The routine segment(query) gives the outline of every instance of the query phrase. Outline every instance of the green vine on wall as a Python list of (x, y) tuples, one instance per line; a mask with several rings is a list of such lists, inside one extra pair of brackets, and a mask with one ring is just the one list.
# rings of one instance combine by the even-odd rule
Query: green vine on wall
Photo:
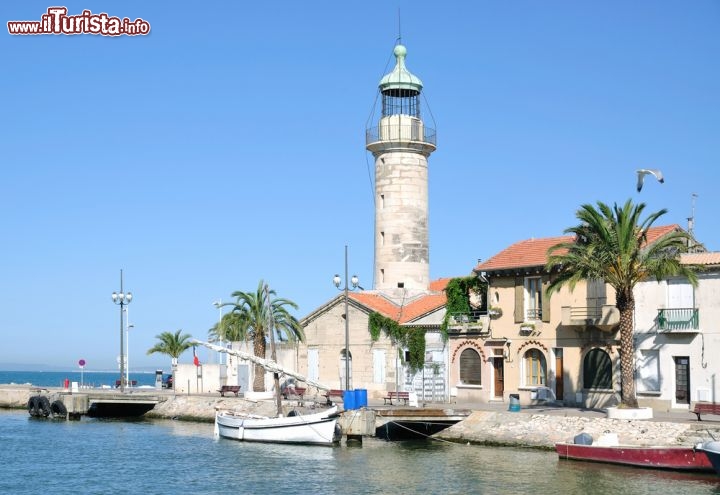
[(408, 351), (408, 360), (406, 364), (414, 371), (420, 370), (424, 366), (425, 350), (425, 332), (422, 328), (414, 327), (405, 327), (401, 325), (396, 321), (377, 312), (372, 312), (369, 316), (369, 331), (373, 342), (377, 341), (382, 333), (389, 338), (394, 345), (398, 346), (398, 350), (400, 354), (400, 358), (404, 360), (402, 349), (407, 347)]
[[(445, 290), (447, 299), (446, 306), (446, 313), (440, 328), (444, 340), (447, 341), (448, 335), (447, 329), (449, 317), (454, 314), (466, 314), (471, 312), (470, 298), (471, 292), (479, 293), (485, 296), (487, 291), (487, 284), (478, 277), (474, 276), (452, 278), (447, 284)], [(486, 309), (487, 305), (486, 300), (484, 296), (482, 299), (480, 310)]]

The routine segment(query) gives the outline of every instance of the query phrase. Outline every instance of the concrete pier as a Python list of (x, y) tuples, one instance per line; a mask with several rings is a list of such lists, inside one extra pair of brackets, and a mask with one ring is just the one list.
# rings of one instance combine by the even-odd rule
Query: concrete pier
[[(64, 410), (65, 419), (79, 419), (82, 415), (122, 417), (140, 416), (154, 407), (160, 400), (155, 391), (151, 393), (135, 391), (128, 393), (122, 393), (116, 390), (94, 389), (84, 389), (81, 393), (62, 388), (48, 388), (8, 385), (0, 385), (0, 407), (15, 408), (28, 408), (31, 397), (46, 397), (49, 403), (61, 402)], [(53, 416), (58, 417), (58, 411), (53, 411)]]

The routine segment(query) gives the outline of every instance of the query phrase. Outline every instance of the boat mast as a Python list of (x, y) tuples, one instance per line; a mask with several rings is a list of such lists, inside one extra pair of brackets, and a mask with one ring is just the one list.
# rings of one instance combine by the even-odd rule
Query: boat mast
[[(267, 284), (265, 284), (265, 294), (267, 306), (267, 323), (270, 334), (271, 350), (271, 358), (273, 362), (277, 362), (274, 334), (274, 324), (272, 308), (270, 297), (269, 288)], [(279, 380), (279, 373), (275, 370), (273, 373), (278, 418), (282, 415), (282, 401)]]

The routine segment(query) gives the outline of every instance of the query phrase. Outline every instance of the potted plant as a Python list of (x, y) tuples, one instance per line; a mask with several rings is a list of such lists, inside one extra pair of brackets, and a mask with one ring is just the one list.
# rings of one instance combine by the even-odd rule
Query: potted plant
[(530, 333), (534, 331), (535, 329), (535, 324), (530, 322), (525, 322), (520, 325), (520, 332), (525, 333)]
[(501, 317), (503, 313), (501, 308), (497, 306), (491, 306), (488, 312), (489, 316), (496, 319)]

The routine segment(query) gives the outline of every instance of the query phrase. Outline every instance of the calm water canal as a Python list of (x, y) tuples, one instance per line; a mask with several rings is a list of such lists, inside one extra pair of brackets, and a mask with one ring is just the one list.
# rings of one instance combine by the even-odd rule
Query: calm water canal
[(544, 493), (605, 494), (720, 493), (720, 479), (710, 475), (680, 474), (613, 467), (558, 460), (554, 452), (459, 445), (436, 441), (392, 443), (367, 438), (362, 446), (314, 447), (250, 444), (212, 438), (212, 425), (164, 420), (145, 420), (133, 422), (87, 419), (77, 422), (54, 421), (30, 419), (25, 411), (0, 411), (0, 493), (5, 494), (187, 494), (233, 493), (238, 494), (497, 494)]

